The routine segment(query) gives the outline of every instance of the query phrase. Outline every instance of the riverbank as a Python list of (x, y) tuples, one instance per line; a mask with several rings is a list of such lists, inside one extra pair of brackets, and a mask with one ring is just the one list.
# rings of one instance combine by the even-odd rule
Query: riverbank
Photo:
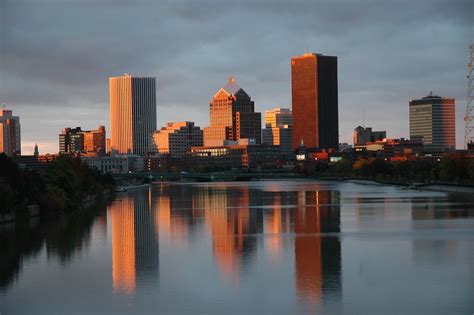
[(149, 188), (150, 186), (151, 185), (147, 183), (147, 184), (134, 185), (130, 185), (118, 186), (115, 191), (115, 192), (120, 193), (120, 192), (124, 192), (132, 190), (142, 189), (145, 188)]
[(360, 184), (379, 185), (383, 185), (403, 187), (416, 190), (422, 190), (442, 192), (460, 194), (464, 195), (468, 195), (474, 198), (474, 185), (463, 185), (448, 183), (416, 183), (412, 184), (391, 182), (387, 182), (374, 180), (362, 179), (350, 179), (346, 181)]

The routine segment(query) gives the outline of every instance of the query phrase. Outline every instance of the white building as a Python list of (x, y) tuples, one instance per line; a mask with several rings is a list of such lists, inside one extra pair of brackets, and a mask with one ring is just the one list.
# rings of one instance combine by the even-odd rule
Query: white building
[(144, 161), (143, 157), (136, 155), (113, 155), (109, 156), (105, 156), (99, 157), (100, 156), (88, 157), (84, 156), (80, 158), (91, 168), (95, 168), (104, 173), (120, 173), (139, 172), (144, 170)]

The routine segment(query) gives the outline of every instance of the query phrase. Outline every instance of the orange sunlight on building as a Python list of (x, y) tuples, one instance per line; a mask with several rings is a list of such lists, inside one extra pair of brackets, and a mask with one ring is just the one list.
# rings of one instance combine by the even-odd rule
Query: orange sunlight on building
[(129, 294), (134, 294), (136, 286), (136, 273), (135, 250), (134, 202), (132, 198), (125, 198), (116, 201), (111, 204), (109, 208), (109, 214), (111, 218), (112, 232), (112, 280), (114, 292)]
[(187, 245), (188, 227), (187, 223), (185, 218), (181, 218), (176, 216), (172, 214), (171, 199), (167, 196), (159, 196), (156, 208), (158, 213), (155, 218), (155, 222), (156, 230), (160, 232), (161, 237), (172, 243), (181, 247), (185, 247)]
[(281, 233), (283, 232), (282, 219), (282, 209), (278, 206), (281, 205), (281, 195), (276, 195), (273, 199), (273, 204), (275, 207), (271, 210), (271, 214), (267, 215), (266, 229), (267, 229), (266, 233), (270, 235), (267, 238), (267, 244), (269, 255), (269, 259), (273, 262), (277, 262), (280, 255), (282, 246)]
[(298, 298), (309, 304), (314, 305), (319, 304), (322, 294), (322, 265), (321, 236), (318, 234), (321, 232), (320, 219), (320, 209), (319, 204), (320, 194), (325, 192), (299, 192), (298, 201), (298, 207), (295, 211), (294, 221), (295, 241), (295, 258), (296, 280), (296, 293)]

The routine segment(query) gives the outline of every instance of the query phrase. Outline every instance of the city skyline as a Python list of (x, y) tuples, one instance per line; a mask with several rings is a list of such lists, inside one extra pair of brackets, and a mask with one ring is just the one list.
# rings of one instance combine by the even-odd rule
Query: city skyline
[[(1, 82), (0, 101), (22, 118), (22, 152), (29, 155), (37, 142), (41, 153), (54, 153), (58, 152), (57, 135), (65, 126), (81, 126), (88, 130), (104, 124), (110, 133), (107, 77), (127, 73), (157, 77), (157, 128), (171, 121), (193, 120), (201, 128), (210, 124), (207, 111), (210, 94), (230, 75), (235, 75), (255, 102), (256, 111), (261, 112), (274, 107), (291, 107), (290, 57), (301, 54), (308, 50), (338, 56), (340, 142), (351, 142), (353, 129), (364, 121), (361, 112), (365, 110), (365, 123), (376, 129), (385, 129), (394, 138), (409, 136), (408, 100), (425, 96), (429, 92), (456, 99), (456, 129), (457, 149), (462, 147), (467, 86), (466, 73), (467, 47), (472, 37), (473, 23), (469, 17), (469, 1), (416, 2), (408, 11), (395, 2), (367, 6), (348, 3), (303, 4), (298, 2), (290, 8), (282, 2), (269, 8), (262, 3), (236, 3), (234, 9), (218, 17), (219, 21), (210, 18), (214, 2), (208, 2), (195, 7), (193, 3), (175, 5), (140, 3), (135, 6), (107, 2), (82, 4), (46, 2), (40, 6), (28, 1), (3, 1), (0, 8), (3, 13), (1, 76), (9, 79)], [(243, 17), (243, 22), (229, 32), (216, 27), (221, 19), (228, 20), (236, 16)], [(125, 15), (143, 17), (131, 27), (122, 21)], [(103, 10), (110, 10), (113, 14), (102, 17)], [(256, 28), (251, 33), (246, 24)], [(142, 47), (139, 52), (130, 47)]]

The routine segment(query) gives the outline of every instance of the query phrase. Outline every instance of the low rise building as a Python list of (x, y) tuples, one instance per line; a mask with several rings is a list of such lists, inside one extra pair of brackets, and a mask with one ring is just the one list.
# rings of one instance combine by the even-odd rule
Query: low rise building
[(144, 162), (143, 157), (137, 155), (133, 155), (122, 155), (100, 156), (81, 156), (82, 161), (86, 163), (90, 168), (95, 168), (104, 173), (121, 173), (140, 172), (144, 170)]
[(70, 154), (83, 153), (91, 155), (104, 155), (106, 152), (106, 135), (105, 126), (99, 126), (97, 130), (82, 130), (81, 127), (71, 128), (65, 128), (59, 136), (59, 152), (62, 154)]
[(371, 127), (363, 128), (365, 127), (359, 126), (358, 127), (354, 129), (354, 137), (353, 135), (354, 146), (358, 146), (363, 145), (374, 142), (380, 141), (387, 137), (386, 135), (386, 131), (373, 131)]
[(279, 146), (247, 144), (231, 144), (233, 145), (209, 147), (193, 147), (186, 157), (187, 165), (202, 168), (206, 168), (222, 170), (237, 169), (250, 169), (276, 167), (281, 160), (281, 154)]
[(181, 158), (194, 146), (203, 146), (203, 132), (198, 126), (194, 126), (194, 122), (183, 121), (185, 122), (170, 122), (164, 127), (154, 133), (153, 138), (155, 149), (158, 154), (168, 154), (173, 158)]
[(35, 170), (38, 171), (43, 169), (46, 168), (48, 162), (49, 162), (55, 159), (58, 155), (44, 154), (46, 155), (33, 154), (35, 155), (25, 155), (17, 156), (13, 157), (13, 159), (18, 165), (21, 169)]

